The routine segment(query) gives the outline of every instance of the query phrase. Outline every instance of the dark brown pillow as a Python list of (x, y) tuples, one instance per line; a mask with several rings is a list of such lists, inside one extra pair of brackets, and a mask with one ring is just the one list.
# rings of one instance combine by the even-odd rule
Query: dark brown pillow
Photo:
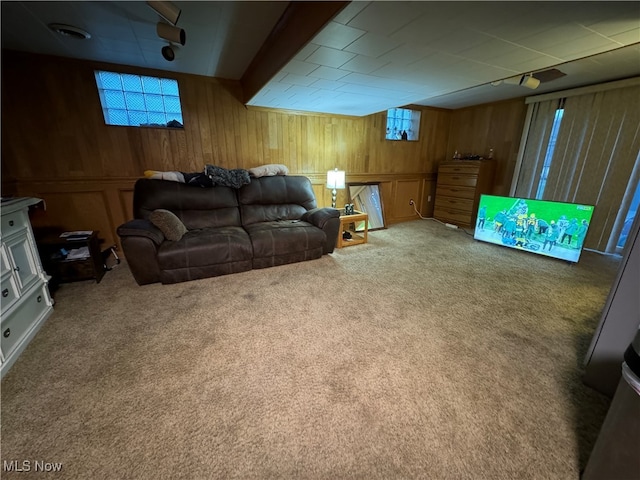
[(149, 219), (157, 228), (161, 230), (164, 235), (168, 240), (175, 241), (179, 241), (187, 231), (187, 230), (183, 223), (175, 214), (168, 210), (162, 209), (156, 209), (150, 215)]

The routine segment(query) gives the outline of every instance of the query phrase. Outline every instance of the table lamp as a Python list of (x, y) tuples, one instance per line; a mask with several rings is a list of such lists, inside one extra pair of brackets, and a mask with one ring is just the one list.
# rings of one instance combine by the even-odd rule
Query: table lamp
[(337, 189), (345, 189), (345, 171), (341, 171), (336, 168), (327, 172), (327, 182), (326, 184), (327, 188), (332, 189), (332, 207), (335, 208), (336, 206), (336, 201)]

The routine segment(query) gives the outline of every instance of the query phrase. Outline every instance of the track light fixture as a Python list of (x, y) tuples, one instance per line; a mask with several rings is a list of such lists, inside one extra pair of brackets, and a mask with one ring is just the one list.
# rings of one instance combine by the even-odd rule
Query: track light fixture
[(182, 29), (178, 27), (170, 25), (166, 23), (162, 22), (158, 22), (157, 27), (157, 33), (159, 37), (176, 44), (185, 45), (186, 39), (186, 32)]
[(175, 46), (170, 44), (165, 46), (161, 48), (161, 53), (164, 59), (170, 62), (174, 61), (177, 56), (178, 52), (178, 48)]
[(168, 22), (175, 26), (177, 23), (181, 13), (181, 9), (177, 7), (169, 1), (147, 1), (146, 3), (157, 13)]
[(533, 78), (533, 74), (529, 74), (527, 75), (523, 75), (519, 83), (522, 86), (527, 87), (525, 88), (535, 89), (539, 86), (540, 82), (541, 81), (534, 77)]

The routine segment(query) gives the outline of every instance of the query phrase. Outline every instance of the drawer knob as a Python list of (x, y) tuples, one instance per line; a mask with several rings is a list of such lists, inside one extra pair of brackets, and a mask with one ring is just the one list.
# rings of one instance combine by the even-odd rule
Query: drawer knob
[(4, 338), (8, 338), (9, 337), (11, 333), (10, 328), (7, 328), (3, 333)]
[(11, 220), (7, 223), (9, 223), (9, 226), (13, 226), (14, 225), (14, 221), (12, 220)]
[(42, 299), (42, 297), (40, 294), (37, 298), (37, 302), (40, 303), (41, 303)]
[(8, 289), (6, 288), (2, 290), (2, 295), (3, 297), (7, 297), (9, 293)]

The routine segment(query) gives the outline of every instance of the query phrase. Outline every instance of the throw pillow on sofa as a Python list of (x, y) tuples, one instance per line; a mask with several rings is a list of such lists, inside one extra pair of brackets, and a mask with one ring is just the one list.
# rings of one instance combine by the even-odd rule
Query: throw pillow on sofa
[(187, 231), (187, 230), (183, 223), (175, 214), (168, 210), (164, 209), (156, 209), (150, 215), (149, 219), (156, 227), (160, 229), (166, 238), (171, 241), (179, 241)]
[(251, 176), (257, 178), (265, 176), (286, 175), (289, 173), (288, 169), (285, 165), (279, 164), (268, 164), (248, 169)]

